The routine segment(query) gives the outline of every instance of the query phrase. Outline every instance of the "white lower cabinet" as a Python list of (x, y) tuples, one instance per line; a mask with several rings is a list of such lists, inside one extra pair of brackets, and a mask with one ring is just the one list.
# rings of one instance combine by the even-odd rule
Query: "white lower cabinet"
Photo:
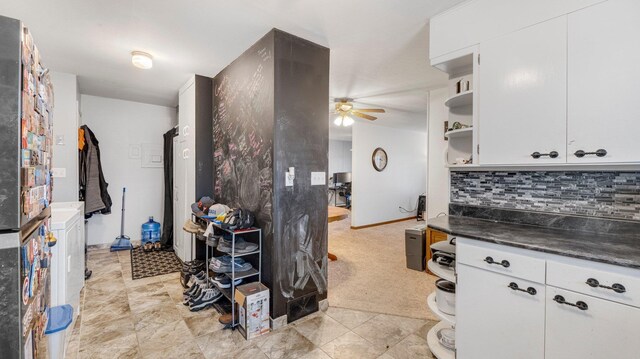
[(510, 358), (571, 359), (599, 359), (603, 358), (640, 359), (640, 308), (638, 304), (638, 291), (640, 283), (640, 270), (613, 265), (566, 257), (457, 237), (456, 254), (457, 261), (456, 320), (456, 346), (458, 359)]
[(640, 309), (633, 307), (549, 286), (547, 287), (545, 351), (545, 359), (582, 359), (597, 358), (636, 359), (640, 357)]
[[(545, 285), (540, 284), (458, 263), (457, 267), (456, 318), (456, 355), (458, 359), (499, 358), (510, 359), (544, 358), (545, 317)], [(459, 246), (457, 251), (462, 251)]]

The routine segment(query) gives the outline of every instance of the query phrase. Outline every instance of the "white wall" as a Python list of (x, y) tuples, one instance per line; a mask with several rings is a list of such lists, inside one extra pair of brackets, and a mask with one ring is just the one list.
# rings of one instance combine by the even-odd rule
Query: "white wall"
[(122, 188), (127, 187), (125, 226), (125, 234), (136, 240), (140, 240), (140, 226), (152, 215), (157, 222), (162, 223), (164, 189), (163, 168), (142, 168), (140, 159), (129, 159), (129, 145), (156, 144), (163, 146), (163, 134), (177, 123), (176, 109), (172, 108), (100, 97), (81, 95), (81, 119), (95, 134), (99, 142), (104, 177), (109, 184), (108, 190), (113, 202), (112, 213), (108, 215), (95, 214), (88, 222), (88, 245), (111, 243), (120, 232), (120, 221)]
[(447, 141), (444, 140), (444, 123), (448, 118), (448, 111), (444, 104), (448, 94), (447, 87), (430, 91), (429, 96), (428, 139), (428, 167), (427, 172), (428, 176), (427, 193), (427, 210), (426, 219), (436, 217), (440, 212), (448, 213), (449, 195), (449, 170), (445, 166), (444, 154), (447, 147)]
[[(53, 126), (54, 142), (52, 164), (55, 174), (65, 171), (64, 177), (55, 177), (53, 183), (53, 202), (62, 202), (77, 201), (79, 184), (78, 175), (78, 161), (77, 134), (79, 125), (78, 110), (78, 88), (76, 75), (57, 72), (50, 73), (54, 88), (54, 101)], [(62, 144), (57, 143), (62, 138)]]
[(352, 141), (334, 140), (330, 140), (329, 143), (328, 177), (332, 177), (334, 173), (343, 172), (352, 172), (352, 153), (351, 155)]
[[(415, 212), (403, 213), (399, 210), (399, 205), (410, 210), (415, 208), (418, 196), (425, 193), (426, 181), (426, 133), (380, 126), (368, 123), (356, 122), (353, 127), (352, 148), (352, 194), (353, 198), (352, 209), (352, 226), (356, 227), (415, 216)], [(372, 166), (372, 153), (377, 147), (381, 147), (388, 153), (388, 165), (384, 171), (378, 173)]]

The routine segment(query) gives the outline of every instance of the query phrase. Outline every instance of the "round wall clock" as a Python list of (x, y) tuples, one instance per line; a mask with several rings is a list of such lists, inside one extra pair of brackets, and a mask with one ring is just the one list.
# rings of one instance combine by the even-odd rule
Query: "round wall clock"
[(381, 148), (376, 148), (373, 152), (372, 159), (372, 163), (374, 168), (379, 172), (383, 171), (386, 167), (388, 162), (388, 159), (387, 154), (385, 150)]

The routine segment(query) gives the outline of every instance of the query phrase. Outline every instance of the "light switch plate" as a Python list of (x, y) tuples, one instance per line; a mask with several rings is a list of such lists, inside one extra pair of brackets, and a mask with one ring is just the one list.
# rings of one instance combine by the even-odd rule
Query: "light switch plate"
[(326, 172), (311, 172), (311, 185), (326, 185)]
[(291, 174), (289, 172), (285, 172), (285, 186), (287, 187), (289, 187), (293, 186), (293, 182), (295, 177)]
[(58, 145), (65, 145), (64, 135), (56, 135), (55, 138), (55, 144)]
[(57, 178), (62, 178), (66, 177), (66, 168), (52, 168), (51, 171), (52, 177)]

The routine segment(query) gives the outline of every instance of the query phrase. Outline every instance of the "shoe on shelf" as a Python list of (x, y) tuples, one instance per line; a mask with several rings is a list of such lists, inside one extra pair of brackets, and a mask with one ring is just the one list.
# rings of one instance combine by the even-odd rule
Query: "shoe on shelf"
[(200, 234), (204, 233), (204, 231), (200, 226), (189, 219), (187, 219), (184, 224), (183, 226), (183, 230), (189, 233), (196, 234)]
[[(213, 282), (220, 288), (230, 288), (231, 286), (231, 279), (225, 274), (221, 274), (223, 275), (219, 275), (212, 279)], [(236, 286), (242, 283), (242, 279), (239, 279), (235, 280), (234, 285)]]
[(207, 307), (213, 304), (223, 296), (222, 292), (218, 288), (212, 287), (214, 288), (209, 288), (202, 291), (201, 295), (190, 303), (189, 307), (190, 311), (198, 311)]
[(245, 272), (250, 270), (253, 268), (251, 264), (245, 261), (241, 258), (235, 258), (232, 262), (226, 263), (221, 263), (217, 261), (212, 260), (209, 266), (211, 270), (217, 273), (231, 273), (232, 271), (239, 272)]
[[(259, 246), (255, 243), (245, 241), (243, 238), (240, 237), (235, 240), (235, 254), (242, 254), (252, 252), (257, 250)], [(230, 253), (232, 252), (232, 245), (231, 241), (220, 241), (218, 245), (218, 250), (223, 252)]]

